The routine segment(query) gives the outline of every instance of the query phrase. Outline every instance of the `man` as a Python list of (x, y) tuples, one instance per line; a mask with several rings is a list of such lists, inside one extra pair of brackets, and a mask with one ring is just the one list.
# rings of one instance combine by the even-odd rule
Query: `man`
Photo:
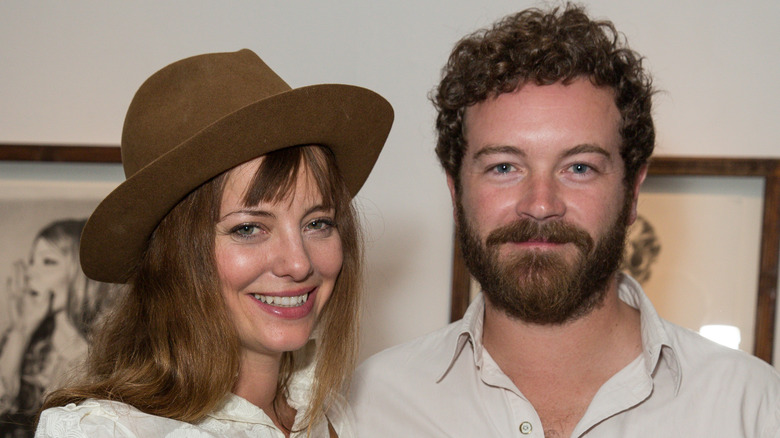
[(780, 437), (780, 377), (769, 365), (746, 354), (721, 347), (659, 318), (636, 281), (618, 272), (627, 228), (636, 218), (637, 197), (655, 143), (651, 113), (652, 85), (638, 54), (629, 49), (609, 22), (591, 21), (581, 8), (568, 6), (563, 10), (528, 10), (501, 20), (491, 29), (476, 33), (459, 42), (452, 53), (434, 99), (439, 112), (437, 153), (446, 173), (455, 211), (458, 238), (468, 267), (483, 289), (462, 320), (432, 334), (374, 356), (359, 368), (351, 394), (360, 437)]

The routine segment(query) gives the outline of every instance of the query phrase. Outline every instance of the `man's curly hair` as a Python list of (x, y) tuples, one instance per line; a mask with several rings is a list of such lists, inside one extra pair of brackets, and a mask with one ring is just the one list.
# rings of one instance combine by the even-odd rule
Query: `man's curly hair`
[(641, 166), (647, 162), (654, 148), (655, 134), (651, 111), (651, 99), (654, 92), (650, 75), (642, 67), (642, 57), (628, 47), (624, 37), (618, 33), (610, 21), (592, 21), (581, 6), (569, 4), (562, 10), (555, 8), (549, 11), (530, 9), (508, 16), (494, 24), (492, 28), (484, 29), (467, 36), (456, 44), (443, 70), (441, 82), (433, 94), (432, 100), (438, 112), (436, 127), (438, 134), (436, 153), (447, 174), (454, 179), (456, 190), (460, 191), (459, 172), (467, 145), (463, 133), (464, 114), (468, 107), (503, 93), (513, 92), (527, 82), (545, 86), (558, 82), (569, 83), (577, 78), (588, 77), (595, 86), (611, 88), (614, 92), (616, 105), (621, 115), (620, 134), (622, 138), (621, 153), (626, 169), (625, 181), (628, 186), (633, 183)]

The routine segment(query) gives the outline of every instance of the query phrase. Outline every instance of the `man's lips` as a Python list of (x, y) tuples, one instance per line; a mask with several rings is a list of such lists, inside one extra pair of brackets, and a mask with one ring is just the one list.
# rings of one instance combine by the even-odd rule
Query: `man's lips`
[(538, 240), (534, 239), (531, 240), (515, 241), (505, 242), (513, 245), (523, 247), (530, 247), (547, 248), (558, 247), (572, 242), (558, 242), (545, 240), (541, 239)]
[(516, 247), (539, 248), (553, 248), (570, 243), (578, 247), (584, 252), (589, 252), (594, 242), (585, 231), (573, 225), (562, 222), (539, 223), (528, 220), (520, 220), (494, 230), (488, 234), (485, 243), (487, 247), (509, 243)]

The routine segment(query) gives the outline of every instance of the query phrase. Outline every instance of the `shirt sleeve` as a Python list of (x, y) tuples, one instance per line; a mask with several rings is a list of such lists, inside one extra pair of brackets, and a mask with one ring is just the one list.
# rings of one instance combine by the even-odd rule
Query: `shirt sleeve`
[(212, 438), (224, 436), (224, 434), (214, 434), (195, 425), (177, 420), (145, 413), (127, 404), (114, 401), (89, 399), (80, 403), (47, 409), (42, 412), (35, 435), (36, 438), (145, 438), (149, 437), (172, 438)]
[(136, 434), (120, 423), (119, 418), (111, 413), (105, 411), (99, 404), (88, 401), (80, 405), (70, 404), (66, 406), (47, 409), (42, 412), (35, 435), (36, 438), (102, 438), (106, 437), (129, 438), (136, 438)]

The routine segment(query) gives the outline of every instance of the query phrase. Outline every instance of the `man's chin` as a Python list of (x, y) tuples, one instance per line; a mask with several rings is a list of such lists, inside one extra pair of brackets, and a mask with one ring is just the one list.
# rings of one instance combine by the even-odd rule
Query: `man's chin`
[(495, 309), (505, 313), (508, 317), (531, 324), (544, 325), (561, 325), (578, 319), (588, 314), (602, 303), (606, 295), (604, 289), (588, 291), (585, 295), (579, 294), (586, 291), (574, 291), (570, 289), (561, 289), (562, 283), (548, 277), (538, 277), (520, 282), (516, 291), (524, 291), (519, 295), (509, 296), (494, 295), (485, 290), (485, 298), (491, 305)]

